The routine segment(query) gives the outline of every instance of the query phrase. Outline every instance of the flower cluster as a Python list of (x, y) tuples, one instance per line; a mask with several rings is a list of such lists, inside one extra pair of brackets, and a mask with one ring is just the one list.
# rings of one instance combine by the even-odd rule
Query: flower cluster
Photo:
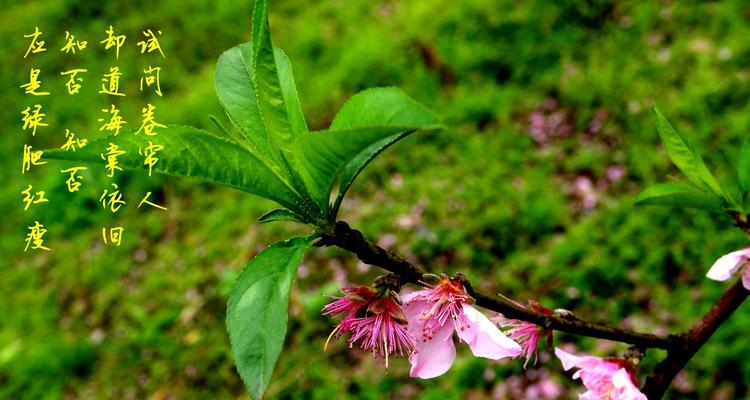
[[(349, 347), (356, 345), (384, 359), (387, 367), (389, 355), (407, 356), (411, 365), (410, 376), (426, 379), (440, 376), (449, 370), (456, 357), (454, 332), (460, 342), (465, 342), (475, 356), (496, 360), (525, 356), (524, 368), (535, 353), (540, 339), (545, 337), (551, 341), (552, 331), (527, 322), (496, 316), (493, 321), (473, 307), (474, 300), (460, 281), (443, 275), (425, 289), (406, 294), (402, 299), (390, 288), (378, 287), (350, 286), (342, 289), (343, 297), (332, 297), (333, 301), (322, 308), (322, 314), (340, 319), (325, 344), (326, 349), (331, 338), (340, 338), (346, 333), (350, 334), (348, 341)], [(578, 368), (572, 378), (581, 379), (588, 391), (580, 395), (581, 399), (641, 400), (647, 399), (637, 388), (632, 364), (625, 359), (606, 359), (590, 356), (575, 356), (556, 348), (555, 353), (562, 362), (564, 369)], [(552, 311), (531, 300), (529, 307), (536, 312), (552, 316)], [(510, 329), (504, 334), (497, 325)]]
[(351, 336), (348, 341), (350, 348), (357, 344), (363, 349), (372, 351), (376, 355), (384, 357), (387, 368), (389, 354), (396, 353), (401, 356), (412, 353), (414, 349), (414, 340), (406, 328), (407, 322), (397, 298), (388, 291), (384, 294), (368, 287), (349, 287), (342, 289), (345, 297), (334, 297), (334, 301), (323, 308), (323, 315), (343, 316), (343, 318), (333, 331), (326, 342), (326, 348), (332, 336), (338, 338), (346, 332), (350, 332)]
[(346, 332), (352, 333), (348, 341), (351, 348), (358, 343), (361, 348), (372, 351), (387, 361), (389, 354), (408, 355), (412, 368), (410, 373), (411, 377), (430, 378), (441, 375), (450, 369), (456, 356), (453, 334), (457, 334), (459, 340), (465, 342), (476, 356), (498, 360), (507, 357), (518, 357), (522, 352), (521, 346), (506, 336), (484, 315), (471, 305), (474, 301), (460, 282), (444, 276), (435, 284), (426, 289), (404, 295), (402, 303), (390, 290), (378, 290), (367, 287), (349, 287), (342, 289), (344, 297), (333, 297), (334, 301), (325, 306), (321, 312), (326, 315), (342, 318), (329, 337), (326, 346), (332, 337), (339, 338)]

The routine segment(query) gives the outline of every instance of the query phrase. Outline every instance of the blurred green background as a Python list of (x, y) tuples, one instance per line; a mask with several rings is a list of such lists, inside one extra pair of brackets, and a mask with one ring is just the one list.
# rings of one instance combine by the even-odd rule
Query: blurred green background
[[(747, 243), (727, 218), (691, 211), (633, 206), (634, 197), (647, 186), (676, 173), (659, 144), (650, 108), (658, 105), (678, 130), (696, 142), (721, 180), (732, 186), (739, 148), (750, 130), (750, 5), (743, 1), (675, 2), (433, 0), (427, 1), (277, 0), (269, 6), (274, 43), (291, 57), (303, 109), (312, 129), (326, 128), (339, 106), (354, 92), (371, 86), (395, 85), (438, 112), (451, 127), (441, 132), (415, 134), (379, 157), (354, 185), (340, 215), (375, 241), (436, 272), (464, 271), (486, 291), (500, 291), (520, 300), (537, 299), (550, 308), (567, 308), (586, 318), (659, 333), (682, 331), (707, 310), (726, 285), (703, 278), (715, 258)], [(65, 127), (91, 140), (100, 136), (96, 119), (111, 100), (98, 93), (101, 75), (117, 64), (123, 72), (126, 97), (114, 100), (131, 127), (137, 127), (141, 107), (151, 101), (161, 122), (192, 124), (217, 132), (207, 117), (214, 114), (227, 123), (213, 90), (213, 67), (221, 52), (250, 38), (250, 2), (182, 0), (112, 2), (106, 1), (3, 1), (0, 48), (3, 91), (0, 107), (3, 182), (0, 193), (3, 268), (0, 285), (0, 397), (16, 399), (103, 398), (138, 399), (244, 398), (244, 388), (232, 364), (224, 322), (226, 297), (242, 265), (270, 242), (308, 231), (305, 227), (280, 223), (260, 226), (254, 221), (272, 206), (270, 202), (200, 182), (125, 172), (116, 177), (128, 204), (115, 215), (102, 209), (97, 199), (111, 181), (100, 166), (89, 166), (80, 193), (68, 194), (60, 170), (68, 164), (53, 161), (22, 176), (19, 171), (24, 142), (40, 148), (63, 145)], [(563, 374), (559, 362), (542, 348), (539, 364), (524, 371), (521, 362), (498, 363), (473, 357), (462, 347), (453, 370), (434, 380), (408, 379), (408, 361), (396, 360), (386, 374), (381, 362), (340, 342), (322, 351), (333, 323), (319, 314), (320, 307), (345, 283), (367, 284), (381, 272), (336, 249), (318, 249), (306, 256), (291, 296), (289, 336), (267, 396), (271, 398), (456, 399), (575, 398), (581, 387)], [(743, 307), (723, 326), (676, 379), (668, 398), (747, 398), (750, 375), (747, 307)], [(620, 354), (623, 345), (556, 334), (556, 341), (602, 356)], [(21, 129), (20, 110), (36, 102), (43, 106), (50, 124), (32, 137)], [(163, 98), (138, 91), (139, 68), (161, 64)], [(27, 227), (37, 220), (45, 225), (50, 252), (23, 252)], [(159, 28), (166, 58), (136, 52), (141, 29)], [(118, 61), (98, 43), (110, 23), (128, 37)], [(68, 96), (58, 72), (72, 68), (89, 68), (80, 95)], [(42, 69), (41, 80), (52, 95), (33, 99), (19, 89), (32, 67)], [(43, 30), (49, 51), (22, 59), (35, 25)], [(101, 240), (102, 226), (125, 226), (122, 246), (105, 248)], [(51, 200), (23, 211), (20, 192), (31, 184)], [(76, 56), (60, 53), (67, 29), (90, 45)], [(170, 211), (134, 207), (147, 190)], [(651, 350), (641, 364), (646, 373), (664, 354)]]

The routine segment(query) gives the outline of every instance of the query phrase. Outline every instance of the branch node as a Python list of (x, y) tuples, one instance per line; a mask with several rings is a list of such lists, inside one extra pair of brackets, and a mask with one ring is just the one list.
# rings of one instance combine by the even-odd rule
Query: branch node
[(401, 287), (404, 283), (400, 275), (391, 273), (377, 277), (374, 281), (374, 287), (380, 290), (391, 290), (396, 292), (400, 291)]
[(560, 308), (554, 310), (554, 315), (562, 319), (569, 320), (578, 320), (578, 319), (572, 311), (566, 309)]
[(630, 361), (634, 366), (638, 366), (641, 360), (645, 355), (646, 349), (640, 346), (632, 346), (627, 349), (624, 353), (624, 358)]

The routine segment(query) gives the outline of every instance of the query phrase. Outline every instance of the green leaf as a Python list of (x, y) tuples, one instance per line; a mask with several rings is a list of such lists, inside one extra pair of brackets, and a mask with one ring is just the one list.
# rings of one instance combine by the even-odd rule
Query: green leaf
[[(288, 147), (294, 137), (298, 132), (292, 130), (287, 113), (287, 109), (276, 63), (276, 55), (271, 43), (267, 11), (267, 5), (265, 0), (256, 0), (254, 9), (252, 30), (253, 48), (252, 57), (253, 77), (260, 114), (274, 146), (284, 152)], [(247, 57), (246, 53), (242, 55)]]
[(279, 221), (284, 221), (303, 222), (303, 219), (293, 212), (285, 209), (275, 209), (265, 214), (258, 219), (258, 223), (265, 223)]
[(674, 206), (684, 208), (692, 208), (715, 212), (723, 212), (721, 199), (711, 194), (699, 191), (687, 185), (672, 183), (656, 184), (642, 192), (637, 198), (635, 202), (638, 205), (651, 205)]
[(750, 191), (750, 138), (745, 141), (745, 142), (740, 152), (739, 162), (737, 171), (741, 190), (744, 192)]
[(300, 175), (308, 188), (308, 192), (315, 203), (323, 210), (327, 210), (330, 194), (336, 179), (343, 168), (355, 157), (370, 146), (384, 139), (403, 132), (406, 128), (396, 127), (369, 127), (367, 128), (359, 128), (316, 132), (298, 137), (295, 143), (296, 160)]
[(383, 139), (367, 147), (352, 158), (343, 169), (339, 178), (339, 191), (333, 207), (332, 216), (336, 216), (347, 191), (361, 171), (379, 154), (391, 145), (412, 133), (416, 129), (427, 129), (440, 128), (441, 124), (437, 116), (428, 109), (407, 96), (400, 89), (387, 87), (369, 89), (361, 92), (352, 97), (338, 112), (331, 125), (331, 129), (359, 128), (369, 126), (395, 126), (410, 127), (411, 129)]
[(228, 140), (220, 138), (208, 132), (188, 126), (170, 125), (159, 130), (156, 136), (135, 135), (132, 131), (121, 132), (118, 136), (110, 136), (93, 141), (86, 146), (74, 152), (57, 149), (44, 151), (44, 158), (75, 161), (86, 163), (107, 164), (102, 154), (107, 154), (107, 147), (113, 144), (126, 152), (117, 158), (119, 165), (124, 168), (148, 171), (148, 167), (144, 162), (145, 156), (141, 154), (150, 142), (164, 147), (154, 155), (159, 160), (153, 167), (153, 171), (165, 174), (195, 178), (240, 190), (273, 200), (285, 207), (296, 211), (300, 200), (296, 192), (263, 162), (244, 148)]
[(252, 72), (252, 65), (246, 63), (242, 52), (252, 53), (251, 43), (246, 43), (228, 50), (220, 56), (216, 66), (215, 79), (215, 87), (219, 100), (233, 124), (240, 130), (258, 153), (270, 160), (274, 160), (273, 149), (258, 108), (254, 86), (251, 78)]
[(294, 238), (289, 240), (273, 244), (256, 255), (242, 270), (228, 300), (227, 325), (232, 351), (237, 369), (253, 399), (261, 399), (270, 381), (273, 371), (282, 349), (287, 328), (289, 294), (299, 264), (305, 252), (310, 246), (310, 238)]
[[(303, 198), (303, 203), (299, 206), (307, 210), (305, 214), (314, 215), (321, 214), (316, 205), (307, 200), (307, 188), (286, 160), (293, 156), (285, 153), (271, 138), (260, 112), (254, 84), (252, 80), (253, 72), (253, 49), (251, 43), (245, 43), (226, 52), (220, 57), (215, 78), (216, 90), (221, 102), (232, 121), (248, 140), (232, 137), (235, 141), (262, 157), (277, 174), (285, 177)], [(307, 133), (307, 127), (300, 106), (289, 60), (280, 48), (275, 50), (275, 57), (279, 67), (279, 78), (283, 95), (287, 99), (284, 103), (291, 120), (291, 128), (295, 134)]]
[(281, 49), (275, 47), (274, 54), (278, 70), (279, 80), (284, 101), (292, 132), (294, 136), (305, 133), (309, 133), (306, 123), (301, 107), (295, 83), (293, 76), (292, 67), (288, 57)]
[(342, 106), (331, 124), (330, 129), (343, 129), (379, 126), (400, 127), (414, 129), (437, 129), (443, 127), (438, 117), (429, 109), (409, 97), (397, 88), (389, 87), (367, 89), (354, 95)]
[(386, 149), (400, 140), (414, 132), (415, 131), (409, 131), (387, 137), (371, 145), (360, 152), (344, 167), (339, 177), (339, 187), (337, 196), (333, 205), (331, 213), (334, 219), (337, 215), (344, 197), (356, 178), (365, 167), (378, 155)]
[[(270, 137), (266, 129), (258, 107), (256, 92), (252, 78), (253, 74), (253, 49), (251, 43), (245, 43), (229, 50), (221, 55), (217, 63), (215, 78), (215, 87), (220, 101), (231, 120), (252, 144), (257, 151), (268, 159), (276, 159), (274, 154), (277, 150), (272, 146)], [(279, 82), (293, 134), (307, 133), (306, 123), (302, 113), (289, 59), (281, 49), (274, 49), (274, 54), (278, 69)]]
[[(404, 135), (419, 129), (436, 129), (442, 127), (438, 118), (429, 110), (394, 88), (376, 88), (367, 90), (352, 97), (342, 108), (334, 119), (330, 130), (301, 136), (295, 140), (295, 149), (299, 170), (311, 196), (319, 207), (326, 210), (334, 182), (344, 170), (341, 182), (341, 199), (356, 177), (369, 161), (390, 143), (394, 142)], [(339, 208), (335, 204), (334, 211)], [(336, 204), (341, 204), (338, 198)]]
[(654, 111), (657, 121), (657, 129), (664, 147), (670, 159), (680, 170), (690, 182), (698, 188), (709, 190), (718, 196), (730, 200), (724, 192), (715, 178), (707, 168), (702, 158), (698, 152), (688, 140), (677, 133), (658, 109), (654, 107)]

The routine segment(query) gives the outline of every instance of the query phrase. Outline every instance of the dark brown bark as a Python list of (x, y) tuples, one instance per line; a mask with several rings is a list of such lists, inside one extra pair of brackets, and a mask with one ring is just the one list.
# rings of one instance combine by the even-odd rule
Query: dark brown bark
[(677, 374), (707, 341), (723, 322), (743, 303), (750, 293), (743, 287), (742, 282), (739, 280), (726, 291), (705, 315), (686, 333), (678, 337), (677, 346), (669, 350), (666, 358), (658, 364), (643, 386), (642, 391), (649, 399), (660, 399), (664, 394)]

